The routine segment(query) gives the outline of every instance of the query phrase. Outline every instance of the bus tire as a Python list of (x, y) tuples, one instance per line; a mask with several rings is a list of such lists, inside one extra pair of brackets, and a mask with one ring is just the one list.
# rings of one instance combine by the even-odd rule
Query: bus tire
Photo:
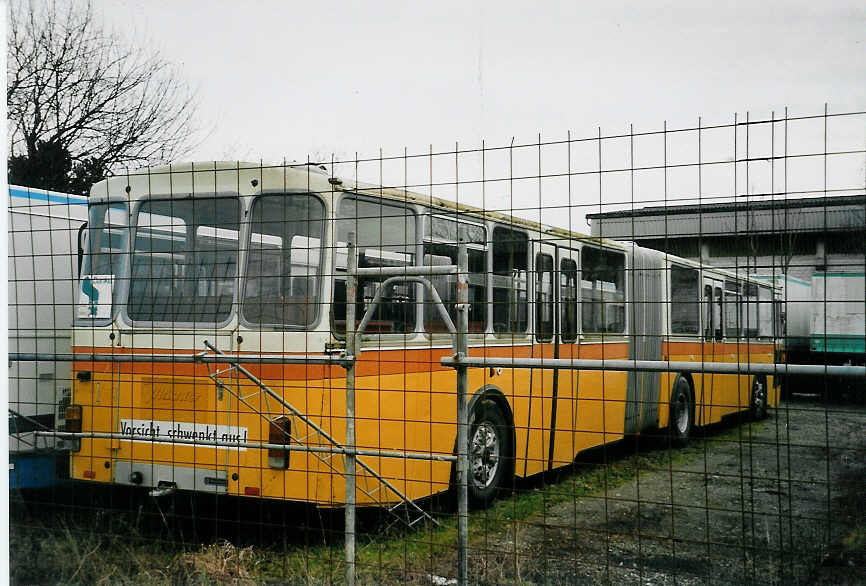
[(762, 377), (754, 377), (750, 397), (749, 416), (752, 421), (759, 421), (767, 418), (768, 406), (768, 394), (766, 380)]
[(672, 446), (681, 447), (687, 444), (692, 433), (694, 422), (694, 403), (692, 397), (691, 387), (687, 379), (682, 376), (678, 376), (674, 383), (670, 400), (668, 431), (668, 437)]
[(505, 487), (512, 457), (509, 426), (505, 416), (497, 403), (489, 399), (481, 399), (474, 409), (468, 441), (468, 495), (469, 505), (474, 508), (486, 508), (496, 496), (500, 488)]

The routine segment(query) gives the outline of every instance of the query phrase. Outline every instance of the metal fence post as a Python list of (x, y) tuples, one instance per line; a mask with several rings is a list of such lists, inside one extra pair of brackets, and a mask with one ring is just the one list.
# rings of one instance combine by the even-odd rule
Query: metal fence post
[[(457, 440), (458, 524), (458, 584), (463, 585), (468, 584), (468, 447), (469, 424), (467, 404), (468, 384), (468, 375), (466, 366), (457, 366)], [(468, 254), (466, 244), (460, 239), (458, 246), (457, 302), (457, 345), (455, 349), (458, 359), (466, 357), (468, 352), (468, 342), (467, 338), (469, 302), (468, 287)]]
[(356, 273), (357, 263), (355, 233), (349, 231), (347, 247), (348, 251), (346, 286), (346, 326), (345, 330), (346, 342), (346, 430), (345, 445), (346, 449), (344, 474), (345, 480), (345, 583), (349, 586), (355, 585), (355, 527), (356, 523), (355, 498), (356, 479), (355, 444), (355, 369), (357, 354), (357, 345), (355, 325), (356, 319), (357, 279)]

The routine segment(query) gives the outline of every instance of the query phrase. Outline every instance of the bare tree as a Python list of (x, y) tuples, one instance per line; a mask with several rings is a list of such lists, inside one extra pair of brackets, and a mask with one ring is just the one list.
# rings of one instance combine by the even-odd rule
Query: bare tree
[[(26, 0), (11, 2), (7, 51), (7, 112), (9, 133), (10, 175), (52, 175), (42, 182), (61, 182), (63, 175), (69, 179), (67, 187), (83, 187), (114, 169), (167, 162), (187, 151), (196, 132), (191, 125), (196, 104), (195, 94), (187, 84), (177, 78), (173, 69), (155, 50), (129, 46), (97, 22), (90, 3)], [(64, 185), (42, 185), (56, 190)]]

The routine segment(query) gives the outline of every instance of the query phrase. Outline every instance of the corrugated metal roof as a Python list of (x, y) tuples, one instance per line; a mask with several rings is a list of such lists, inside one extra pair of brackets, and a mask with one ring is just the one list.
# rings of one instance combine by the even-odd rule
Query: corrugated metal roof
[(632, 211), (621, 211), (586, 215), (591, 222), (592, 235), (607, 238), (639, 239), (644, 238), (709, 236), (785, 232), (817, 232), (862, 231), (866, 225), (866, 195), (845, 197), (796, 199), (767, 202), (742, 202), (701, 206), (697, 205), (643, 208)]

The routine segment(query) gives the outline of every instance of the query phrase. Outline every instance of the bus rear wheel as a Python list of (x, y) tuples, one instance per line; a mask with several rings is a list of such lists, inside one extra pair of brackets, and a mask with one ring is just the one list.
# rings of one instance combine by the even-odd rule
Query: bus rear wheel
[(490, 505), (500, 489), (504, 487), (510, 470), (510, 464), (512, 460), (509, 427), (501, 408), (492, 400), (484, 399), (475, 408), (468, 441), (468, 495), (470, 507), (484, 508)]
[(668, 428), (668, 437), (671, 444), (678, 447), (686, 445), (692, 433), (694, 422), (694, 407), (690, 384), (684, 377), (678, 376), (675, 382), (671, 393)]

